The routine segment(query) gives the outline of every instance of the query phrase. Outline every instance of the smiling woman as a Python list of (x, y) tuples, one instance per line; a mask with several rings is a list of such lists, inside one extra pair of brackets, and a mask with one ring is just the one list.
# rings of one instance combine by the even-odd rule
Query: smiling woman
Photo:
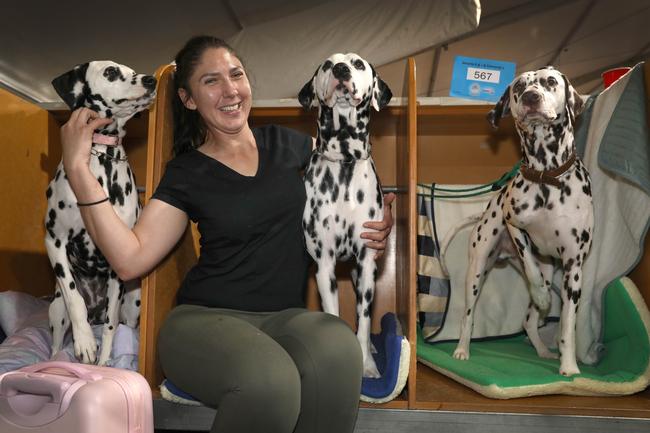
[[(161, 364), (168, 379), (206, 404), (218, 408), (212, 431), (318, 432), (323, 431), (352, 431), (359, 397), (361, 370), (360, 348), (350, 328), (335, 316), (304, 310), (303, 294), (307, 276), (308, 257), (305, 252), (301, 221), (305, 200), (305, 191), (299, 172), (305, 167), (312, 150), (312, 137), (274, 125), (251, 129), (247, 124), (252, 102), (251, 86), (241, 60), (225, 43), (213, 37), (198, 37), (189, 41), (176, 59), (175, 156), (169, 164), (152, 200), (178, 208), (199, 224), (201, 235), (201, 259), (187, 275), (179, 291), (179, 306), (174, 309), (161, 329), (158, 346)], [(320, 414), (339, 413), (336, 421), (321, 419)], [(317, 379), (325, 374), (331, 376), (325, 384)], [(385, 230), (376, 240), (383, 241), (389, 230)]]

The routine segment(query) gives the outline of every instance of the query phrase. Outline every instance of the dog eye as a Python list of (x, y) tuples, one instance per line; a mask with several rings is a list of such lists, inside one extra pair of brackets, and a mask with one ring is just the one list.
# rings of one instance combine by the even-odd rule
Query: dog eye
[(104, 71), (103, 76), (107, 78), (109, 81), (113, 81), (118, 77), (119, 73), (118, 69), (112, 66), (108, 66)]
[(513, 91), (518, 94), (523, 92), (524, 90), (524, 85), (522, 82), (518, 82), (513, 88)]
[(553, 86), (557, 85), (557, 80), (553, 77), (548, 77), (547, 82), (547, 83), (549, 86)]
[(365, 66), (362, 60), (358, 59), (353, 62), (353, 66), (358, 70), (365, 70)]

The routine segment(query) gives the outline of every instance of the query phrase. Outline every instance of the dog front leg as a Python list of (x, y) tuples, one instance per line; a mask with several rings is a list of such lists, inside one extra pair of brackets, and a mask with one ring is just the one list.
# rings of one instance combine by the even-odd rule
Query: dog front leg
[(355, 289), (357, 296), (357, 315), (358, 319), (357, 330), (357, 338), (361, 346), (363, 357), (363, 376), (371, 378), (379, 378), (380, 374), (378, 370), (372, 354), (370, 335), (371, 327), (371, 307), (374, 296), (377, 265), (372, 254), (369, 253), (365, 246), (361, 248), (357, 263), (356, 278), (354, 274), (352, 279), (356, 279)]
[(110, 358), (113, 340), (119, 321), (119, 310), (125, 289), (124, 283), (118, 278), (114, 271), (111, 270), (107, 283), (107, 302), (106, 317), (103, 325), (102, 334), (102, 342), (101, 349), (98, 361), (98, 365), (103, 366), (107, 363)]
[(563, 260), (564, 280), (564, 285), (561, 296), (562, 300), (562, 305), (560, 321), (560, 339), (559, 343), (560, 359), (560, 374), (567, 376), (571, 376), (580, 373), (576, 359), (576, 346), (575, 338), (576, 316), (581, 294), (582, 272), (581, 266), (573, 259)]
[(318, 269), (316, 274), (316, 278), (323, 311), (327, 313), (339, 316), (339, 304), (337, 283), (335, 273), (335, 262), (325, 257), (321, 257), (321, 261), (318, 262)]

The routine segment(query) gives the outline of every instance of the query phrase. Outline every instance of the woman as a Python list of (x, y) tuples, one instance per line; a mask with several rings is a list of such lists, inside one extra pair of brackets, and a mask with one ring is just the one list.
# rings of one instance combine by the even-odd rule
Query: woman
[[(122, 280), (137, 278), (152, 269), (177, 244), (189, 220), (197, 221), (201, 237), (201, 254), (197, 265), (187, 275), (178, 294), (178, 305), (170, 314), (161, 328), (158, 347), (163, 372), (176, 385), (217, 410), (212, 432), (352, 432), (356, 418), (361, 378), (361, 354), (358, 342), (348, 326), (337, 317), (304, 309), (303, 294), (307, 276), (308, 257), (304, 248), (301, 221), (306, 196), (299, 172), (306, 165), (313, 146), (313, 138), (286, 128), (271, 126), (253, 129), (247, 125), (252, 101), (251, 89), (243, 64), (231, 48), (218, 38), (201, 36), (191, 39), (177, 55), (175, 82), (179, 97), (174, 108), (176, 157), (169, 163), (159, 186), (132, 231), (122, 223), (105, 200), (106, 193), (88, 169), (92, 130), (110, 122), (87, 109), (76, 110), (62, 129), (63, 157), (66, 173), (79, 202), (97, 204), (80, 208), (88, 231)], [(392, 224), (389, 206), (384, 221), (366, 223), (368, 246), (382, 253)], [(394, 196), (385, 199), (390, 206)]]

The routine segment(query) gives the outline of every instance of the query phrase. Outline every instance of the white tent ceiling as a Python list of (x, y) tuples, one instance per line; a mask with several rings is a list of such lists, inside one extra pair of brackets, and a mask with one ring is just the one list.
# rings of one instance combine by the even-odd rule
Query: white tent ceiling
[(333, 52), (355, 50), (372, 62), (388, 63), (402, 57), (410, 51), (421, 50), (472, 30), (478, 26), (478, 0), (395, 1), (391, 0), (309, 0), (185, 1), (159, 0), (154, 2), (66, 0), (61, 2), (40, 1), (41, 7), (34, 7), (34, 2), (15, 3), (0, 14), (0, 81), (7, 87), (43, 105), (59, 100), (50, 85), (52, 79), (77, 64), (96, 59), (110, 59), (130, 66), (137, 71), (152, 73), (158, 66), (170, 62), (186, 40), (195, 34), (212, 34), (229, 41), (244, 59), (254, 79), (255, 96), (265, 99), (295, 97), (302, 84), (311, 76), (317, 64)]
[(230, 41), (245, 59), (254, 80), (255, 97), (265, 99), (293, 97), (320, 61), (330, 53), (341, 51), (356, 51), (374, 63), (395, 94), (401, 95), (405, 57), (416, 53), (419, 96), (448, 96), (453, 56), (461, 55), (511, 61), (522, 71), (553, 63), (566, 73), (583, 93), (597, 90), (600, 83), (600, 72), (613, 66), (633, 64), (650, 56), (650, 0), (482, 0), (479, 27), (475, 0), (359, 0), (355, 2), (336, 0), (239, 0), (185, 1), (158, 0), (154, 2), (114, 0), (110, 2), (71, 0), (61, 1), (35, 0), (4, 3), (0, 15), (0, 85), (46, 107), (61, 103), (49, 84), (52, 78), (79, 63), (94, 59), (111, 59), (131, 66), (138, 71), (152, 73), (158, 66), (169, 62), (185, 40), (196, 34), (213, 34)]

